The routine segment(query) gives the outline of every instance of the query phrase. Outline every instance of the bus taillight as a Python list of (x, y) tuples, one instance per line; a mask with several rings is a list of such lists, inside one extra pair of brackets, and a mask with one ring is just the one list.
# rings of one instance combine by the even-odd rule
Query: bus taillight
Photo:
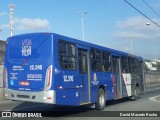
[(8, 73), (6, 67), (4, 69), (4, 77), (3, 75), (4, 83), (5, 87), (8, 88)]
[(46, 73), (45, 82), (45, 90), (49, 90), (51, 86), (52, 76), (52, 65), (47, 69)]

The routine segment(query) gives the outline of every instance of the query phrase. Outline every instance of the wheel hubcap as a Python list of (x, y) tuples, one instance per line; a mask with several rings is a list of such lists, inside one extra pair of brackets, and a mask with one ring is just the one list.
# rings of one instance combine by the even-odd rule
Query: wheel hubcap
[(99, 98), (100, 107), (101, 106), (103, 106), (105, 101), (104, 99), (104, 95), (102, 93)]

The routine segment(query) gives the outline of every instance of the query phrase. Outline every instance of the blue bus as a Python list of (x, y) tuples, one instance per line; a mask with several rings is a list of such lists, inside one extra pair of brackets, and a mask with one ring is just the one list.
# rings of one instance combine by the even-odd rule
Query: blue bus
[(6, 42), (6, 52), (4, 70), (4, 94), (5, 98), (11, 100), (24, 101), (44, 103), (60, 105), (64, 105), (79, 106), (89, 104), (95, 104), (96, 110), (103, 110), (108, 100), (115, 100), (120, 99), (126, 97), (132, 97), (135, 101), (139, 94), (145, 90), (144, 83), (143, 61), (142, 57), (135, 56), (127, 53), (108, 48), (78, 40), (53, 33), (28, 33), (30, 34), (25, 34), (9, 37)]

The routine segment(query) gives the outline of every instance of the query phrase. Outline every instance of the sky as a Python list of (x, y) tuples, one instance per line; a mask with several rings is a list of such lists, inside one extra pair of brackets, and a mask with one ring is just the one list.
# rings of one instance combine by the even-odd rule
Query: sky
[[(0, 31), (0, 40), (6, 40), (10, 36), (9, 25), (10, 18), (8, 4), (15, 4), (14, 15), (14, 28), (13, 35), (28, 33), (39, 32), (50, 32), (55, 33), (74, 38), (81, 40), (83, 39), (82, 30), (82, 19), (80, 14), (77, 14), (77, 12), (83, 12), (87, 11), (87, 14), (84, 15), (84, 41), (92, 43), (122, 51), (136, 55), (141, 56), (146, 59), (160, 59), (160, 27), (154, 24), (130, 6), (123, 0), (0, 0)], [(156, 14), (141, 0), (127, 0), (144, 14), (155, 22), (160, 25), (160, 17)], [(160, 0), (144, 0), (160, 15)], [(150, 26), (145, 24), (150, 23)]]

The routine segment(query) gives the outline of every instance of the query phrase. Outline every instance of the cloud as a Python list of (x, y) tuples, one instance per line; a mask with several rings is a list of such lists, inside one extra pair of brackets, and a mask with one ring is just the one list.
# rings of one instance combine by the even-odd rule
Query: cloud
[(1, 24), (0, 27), (0, 29), (3, 29), (1, 30), (5, 29), (9, 29), (9, 24)]
[(142, 33), (133, 32), (129, 31), (117, 31), (119, 32), (115, 32), (114, 35), (115, 37), (120, 38), (130, 39), (133, 38), (146, 38), (146, 36)]
[(131, 18), (126, 19), (128, 20), (121, 21), (117, 21), (117, 23), (116, 23), (118, 28), (130, 28), (138, 30), (142, 30), (141, 29), (143, 30), (145, 26), (146, 28), (145, 24), (147, 23), (147, 20), (141, 17), (133, 17)]
[(0, 12), (0, 16), (3, 16), (7, 14), (7, 12)]
[[(160, 39), (160, 28), (157, 26), (151, 23), (150, 27), (145, 24), (149, 22), (146, 18), (143, 17), (137, 16), (136, 17), (132, 17), (122, 21), (117, 21), (116, 26), (116, 30), (113, 35), (115, 36), (113, 37), (127, 39), (135, 37), (133, 38), (138, 39), (151, 40)], [(156, 19), (151, 19), (153, 20), (157, 23), (160, 23), (160, 20)]]
[(50, 24), (48, 20), (46, 19), (34, 18), (36, 19), (24, 18), (15, 18), (14, 22), (15, 20), (15, 28), (19, 30), (36, 30), (45, 29), (49, 29), (50, 28)]

